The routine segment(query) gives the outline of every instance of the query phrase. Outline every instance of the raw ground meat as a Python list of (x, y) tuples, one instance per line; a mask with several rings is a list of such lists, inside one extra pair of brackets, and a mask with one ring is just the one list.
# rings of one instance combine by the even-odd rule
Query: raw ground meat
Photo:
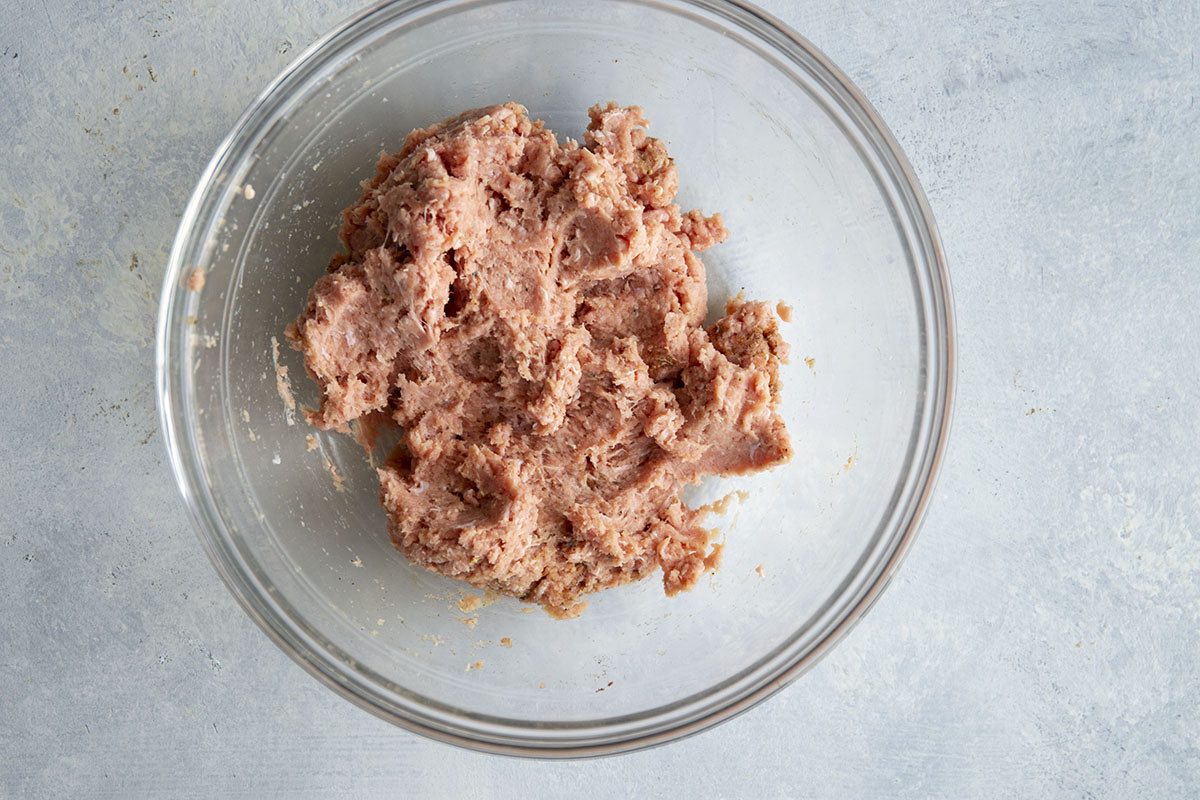
[(305, 310), (287, 332), (323, 392), (319, 409), (307, 412), (310, 424), (330, 430), (356, 420), (390, 420), (401, 429), (401, 442), (378, 472), (392, 540), (410, 560), (437, 572), (542, 605), (557, 616), (578, 615), (585, 594), (661, 572), (667, 595), (689, 588), (717, 559), (710, 532), (681, 500), (681, 488), (707, 474), (741, 473), (775, 466), (791, 457), (789, 438), (779, 413), (779, 363), (787, 357), (772, 308), (760, 302), (729, 301), (725, 316), (706, 329), (706, 274), (696, 254), (726, 238), (723, 221), (675, 206), (676, 168), (661, 142), (648, 136), (638, 107), (594, 106), (583, 144), (557, 138), (516, 103), (471, 111), (410, 135), (399, 153), (383, 155), (359, 202), (345, 211), (341, 237), (346, 247), (312, 289)]

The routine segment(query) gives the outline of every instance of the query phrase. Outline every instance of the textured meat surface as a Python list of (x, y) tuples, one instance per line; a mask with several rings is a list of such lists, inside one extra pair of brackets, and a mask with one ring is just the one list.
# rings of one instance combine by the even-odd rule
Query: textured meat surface
[(706, 275), (696, 254), (726, 238), (722, 220), (676, 207), (677, 171), (661, 142), (648, 136), (638, 107), (595, 106), (582, 144), (557, 138), (515, 103), (471, 111), (410, 135), (399, 153), (384, 155), (358, 203), (345, 211), (341, 235), (346, 248), (311, 290), (307, 306), (287, 333), (322, 392), (320, 408), (307, 414), (312, 425), (329, 429), (360, 419), (390, 418), (402, 430), (401, 441), (379, 473), (391, 538), (405, 556), (431, 570), (534, 602), (563, 617), (582, 611), (584, 594), (635, 580), (660, 569), (667, 594), (687, 589), (716, 561), (710, 533), (680, 499), (681, 487), (707, 474), (731, 474), (768, 468), (790, 458), (789, 438), (778, 412), (779, 364), (787, 355), (772, 309), (764, 303), (731, 300), (722, 319), (706, 329)]

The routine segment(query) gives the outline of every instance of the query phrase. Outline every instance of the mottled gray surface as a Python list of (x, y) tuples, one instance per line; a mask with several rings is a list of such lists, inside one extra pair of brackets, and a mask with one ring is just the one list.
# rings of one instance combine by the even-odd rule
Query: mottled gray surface
[(1195, 1), (1024, 2), (776, 0), (768, 7), (817, 43), (867, 92), (906, 149), (938, 215), (955, 283), (961, 352), (955, 432), (936, 500), (917, 544), (892, 588), (852, 636), (805, 678), (763, 706), (715, 730), (663, 749), (577, 765), (524, 762), (463, 752), (394, 729), (340, 700), (293, 665), (241, 614), (200, 551), (165, 465), (152, 391), (152, 329), (157, 291), (177, 217), (205, 161), (242, 108), (309, 41), (353, 9), (355, 2), (0, 1), (0, 402), (6, 421), (0, 452), (0, 797), (154, 796), (275, 797), (535, 795), (789, 797), (1193, 797), (1200, 782), (1200, 485), (1194, 452), (1200, 437), (1200, 115), (1195, 51), (1200, 25)]

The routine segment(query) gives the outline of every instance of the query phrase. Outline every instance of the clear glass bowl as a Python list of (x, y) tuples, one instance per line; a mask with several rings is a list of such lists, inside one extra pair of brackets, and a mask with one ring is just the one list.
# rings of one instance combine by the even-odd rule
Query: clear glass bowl
[[(248, 614), (300, 665), (356, 704), (411, 730), (468, 747), (520, 755), (581, 756), (648, 746), (701, 730), (746, 709), (796, 678), (839, 639), (876, 599), (912, 541), (945, 446), (951, 403), (953, 348), (950, 290), (936, 229), (921, 190), (894, 140), (858, 90), (812, 45), (750, 5), (706, 0), (428, 0), (376, 6), (321, 39), (265, 90), (220, 146), (185, 210), (165, 281), (158, 332), (158, 397), (174, 471), (207, 553)], [(705, 255), (714, 309), (731, 293), (791, 304), (793, 360), (784, 373), (784, 412), (798, 453), (789, 465), (761, 475), (702, 483), (690, 496), (697, 504), (743, 488), (748, 496), (715, 519), (727, 545), (721, 570), (684, 595), (666, 599), (656, 578), (595, 596), (581, 619), (561, 622), (506, 597), (468, 615), (455, 604), (468, 587), (413, 567), (390, 546), (377, 496), (377, 481), (356, 443), (293, 423), (278, 390), (272, 347), (335, 251), (339, 212), (356, 198), (381, 149), (397, 149), (407, 132), (465, 109), (509, 100), (521, 102), (562, 136), (580, 137), (590, 104), (609, 100), (640, 105), (679, 163), (681, 206), (723, 213), (732, 237)], [(298, 355), (283, 345), (279, 354), (300, 403), (316, 402)], [(202, 292), (186, 287), (196, 265), (207, 273)], [(336, 490), (330, 464), (345, 482)]]

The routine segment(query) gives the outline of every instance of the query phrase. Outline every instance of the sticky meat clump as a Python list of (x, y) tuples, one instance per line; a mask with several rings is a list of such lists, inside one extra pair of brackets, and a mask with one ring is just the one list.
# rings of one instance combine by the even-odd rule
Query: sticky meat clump
[(675, 165), (636, 107), (594, 106), (583, 142), (560, 141), (516, 103), (473, 110), (409, 135), (400, 152), (382, 156), (359, 201), (344, 212), (341, 236), (345, 248), (311, 290), (306, 307), (287, 332), (321, 391), (320, 407), (307, 415), (312, 426), (335, 430), (354, 420), (387, 418), (401, 429), (400, 442), (378, 473), (392, 541), (410, 560), (437, 572), (531, 602), (564, 617), (581, 612), (585, 594), (642, 578), (660, 569), (667, 594), (690, 588), (715, 558), (710, 533), (681, 499), (681, 488), (705, 475), (739, 473), (769, 468), (790, 458), (789, 437), (779, 413), (779, 367), (787, 352), (771, 305), (730, 300), (725, 316), (707, 328), (705, 269), (696, 254), (727, 237), (721, 217), (681, 211), (673, 202), (678, 185)]

